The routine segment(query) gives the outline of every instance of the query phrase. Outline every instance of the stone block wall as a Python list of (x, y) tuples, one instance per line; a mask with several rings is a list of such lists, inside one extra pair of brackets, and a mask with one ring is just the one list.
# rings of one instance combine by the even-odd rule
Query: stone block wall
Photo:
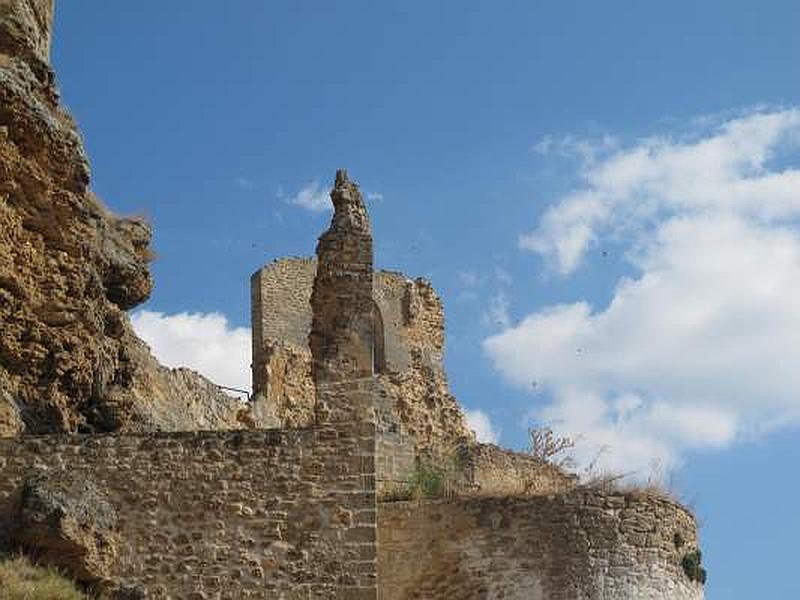
[(414, 367), (415, 362), (439, 374), (443, 373), (444, 335), (444, 312), (442, 303), (429, 282), (422, 279), (411, 280), (401, 273), (386, 271), (375, 272), (374, 290), (374, 300), (381, 313), (385, 343), (385, 364), (387, 372), (401, 373)]
[[(251, 308), (253, 393), (257, 393), (266, 387), (269, 377), (267, 369), (272, 348), (278, 343), (298, 352), (307, 353), (309, 362), (308, 336), (311, 326), (310, 298), (316, 271), (316, 261), (308, 258), (284, 258), (273, 262), (256, 271), (251, 277)], [(293, 379), (311, 379), (311, 373), (302, 370)]]
[(311, 258), (299, 258), (294, 257), (278, 259), (256, 271), (251, 277), (251, 301), (254, 356), (262, 344), (267, 341), (281, 341), (303, 348), (307, 347), (311, 323), (310, 297), (316, 272), (316, 261)]
[(473, 498), (444, 501), (379, 503), (378, 570), (380, 600), (413, 600), (454, 598), (468, 600), (702, 600), (703, 586), (690, 581), (680, 565), (683, 556), (697, 546), (696, 525), (691, 515), (673, 501), (650, 496), (579, 491), (566, 494), (523, 498)]
[[(444, 347), (444, 313), (441, 301), (429, 283), (421, 279), (412, 280), (399, 273), (378, 270), (374, 275), (373, 299), (381, 315), (384, 355), (384, 372), (380, 374), (385, 397), (378, 409), (389, 419), (400, 425), (406, 437), (412, 437), (421, 451), (450, 452), (461, 440), (470, 437), (460, 407), (449, 391), (442, 363)], [(251, 281), (253, 344), (253, 389), (264, 396), (267, 416), (262, 421), (281, 427), (310, 425), (314, 402), (314, 385), (311, 370), (311, 355), (307, 342), (312, 320), (310, 302), (317, 261), (305, 258), (284, 258), (268, 264), (253, 275)]]
[(475, 443), (462, 446), (459, 452), (459, 462), (464, 472), (470, 494), (489, 495), (553, 494), (568, 491), (577, 485), (577, 477), (569, 474), (553, 465), (525, 454), (501, 448), (492, 444)]
[(376, 490), (379, 497), (382, 493), (400, 488), (403, 484), (407, 482), (410, 474), (414, 471), (416, 454), (413, 439), (398, 430), (384, 431), (377, 436), (376, 457)]
[(0, 541), (13, 539), (23, 480), (33, 473), (46, 470), (52, 480), (62, 470), (91, 481), (104, 492), (118, 516), (116, 532), (119, 547), (110, 580), (124, 585), (143, 584), (151, 598), (192, 599), (319, 598), (363, 600), (376, 599), (376, 511), (374, 481), (375, 426), (344, 421), (315, 429), (104, 436), (47, 436), (0, 440)]
[[(269, 362), (264, 349), (278, 342), (308, 353), (308, 338), (312, 321), (310, 301), (316, 270), (316, 259), (292, 257), (279, 259), (262, 267), (251, 276), (251, 313), (254, 393), (265, 386), (266, 373), (264, 367)], [(441, 372), (444, 347), (444, 314), (441, 302), (429, 283), (421, 279), (412, 280), (399, 273), (387, 271), (375, 271), (373, 298), (381, 313), (385, 352), (385, 369), (390, 372), (400, 373), (412, 368), (412, 350), (416, 349), (420, 363), (437, 372)]]

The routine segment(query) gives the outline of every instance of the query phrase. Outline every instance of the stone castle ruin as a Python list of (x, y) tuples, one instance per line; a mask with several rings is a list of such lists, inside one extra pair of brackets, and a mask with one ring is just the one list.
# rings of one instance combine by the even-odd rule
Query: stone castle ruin
[[(702, 599), (704, 589), (685, 565), (698, 549), (695, 518), (681, 506), (663, 495), (581, 485), (574, 477), (539, 459), (477, 442), (448, 386), (443, 366), (444, 318), (442, 303), (429, 282), (374, 268), (370, 222), (358, 186), (339, 170), (330, 195), (335, 209), (329, 229), (319, 238), (315, 258), (279, 259), (252, 275), (253, 400), (245, 409), (196, 373), (162, 368), (133, 333), (125, 312), (146, 298), (152, 286), (147, 266), (149, 230), (144, 223), (112, 216), (88, 190), (89, 172), (77, 128), (59, 104), (49, 60), (52, 0), (0, 0), (0, 553), (24, 552), (42, 563), (54, 565), (109, 598), (231, 599), (455, 600)], [(439, 494), (406, 494), (420, 470), (442, 468), (447, 484)]]

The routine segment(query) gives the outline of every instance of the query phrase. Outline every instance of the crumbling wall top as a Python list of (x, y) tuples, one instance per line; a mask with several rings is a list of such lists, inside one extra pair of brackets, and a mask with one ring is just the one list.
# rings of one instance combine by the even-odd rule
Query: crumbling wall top
[(313, 375), (316, 383), (341, 381), (372, 376), (374, 369), (374, 352), (375, 348), (373, 288), (373, 246), (368, 217), (361, 194), (356, 184), (348, 179), (346, 171), (338, 170), (331, 196), (334, 206), (334, 214), (329, 229), (320, 236), (317, 248), (317, 270), (311, 297), (312, 321), (309, 344), (313, 360)]
[(334, 216), (329, 232), (334, 231), (342, 232), (349, 230), (356, 231), (371, 236), (371, 231), (369, 219), (358, 185), (349, 179), (346, 169), (338, 169), (335, 176), (335, 184), (331, 194), (331, 199), (334, 206)]

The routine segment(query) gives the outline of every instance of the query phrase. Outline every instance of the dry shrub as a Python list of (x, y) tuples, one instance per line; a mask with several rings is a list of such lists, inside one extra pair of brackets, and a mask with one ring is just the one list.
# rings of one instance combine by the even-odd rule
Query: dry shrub
[(647, 478), (643, 480), (637, 477), (637, 473), (611, 473), (597, 470), (597, 463), (605, 448), (603, 448), (584, 470), (581, 475), (581, 488), (605, 492), (613, 492), (637, 496), (643, 496), (656, 497), (680, 502), (673, 475), (665, 470), (659, 461), (654, 461), (651, 465), (650, 473)]
[[(675, 490), (675, 484), (672, 474), (666, 471), (660, 461), (652, 461), (649, 475), (644, 480), (636, 473), (618, 473), (603, 471), (599, 469), (600, 459), (610, 449), (604, 445), (597, 452), (592, 460), (579, 471), (575, 473), (581, 482), (578, 488), (609, 493), (618, 493), (659, 497), (672, 500), (679, 500), (679, 495)], [(536, 426), (528, 429), (529, 444), (528, 452), (531, 456), (567, 471), (574, 471), (577, 465), (573, 452), (581, 437), (563, 436), (557, 435), (550, 426)], [(527, 492), (530, 482), (525, 483)]]
[(542, 426), (528, 428), (529, 445), (528, 454), (544, 462), (566, 469), (574, 467), (575, 461), (571, 452), (575, 447), (576, 441), (573, 437), (556, 435), (551, 427)]
[(53, 568), (40, 567), (33, 564), (25, 557), (20, 556), (0, 561), (0, 599), (5, 600), (88, 600), (89, 597), (80, 591), (74, 582), (70, 580)]

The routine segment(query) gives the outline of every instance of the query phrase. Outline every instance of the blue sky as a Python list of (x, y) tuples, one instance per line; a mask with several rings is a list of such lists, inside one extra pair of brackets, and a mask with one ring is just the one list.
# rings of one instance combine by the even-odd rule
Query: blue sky
[(800, 381), (794, 371), (800, 361), (800, 155), (800, 3), (788, 1), (628, 2), (229, 2), (82, 2), (59, 3), (53, 56), (64, 101), (79, 122), (92, 160), (94, 189), (120, 214), (145, 214), (155, 225), (155, 293), (134, 319), (164, 361), (192, 364), (225, 385), (247, 385), (248, 275), (273, 257), (312, 254), (316, 237), (327, 225), (324, 194), (337, 167), (345, 166), (368, 194), (379, 266), (429, 278), (441, 293), (447, 309), (447, 363), (454, 393), (473, 414), (485, 416), (501, 444), (521, 448), (530, 419), (545, 420), (582, 438), (582, 458), (600, 456), (609, 469), (671, 471), (677, 489), (699, 513), (710, 599), (797, 598), (800, 588), (794, 573), (795, 541), (799, 537)]

